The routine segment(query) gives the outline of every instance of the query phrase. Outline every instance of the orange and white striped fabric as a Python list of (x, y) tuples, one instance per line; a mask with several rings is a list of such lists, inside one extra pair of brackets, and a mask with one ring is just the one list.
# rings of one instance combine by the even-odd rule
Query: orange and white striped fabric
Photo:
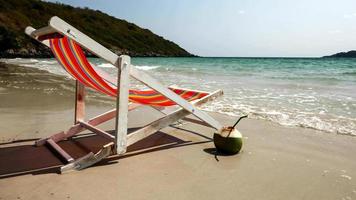
[[(51, 49), (53, 53), (57, 60), (66, 71), (74, 78), (86, 86), (96, 90), (102, 93), (115, 97), (117, 94), (117, 89), (116, 82), (111, 81), (115, 79), (110, 79), (103, 76), (100, 70), (96, 69), (90, 64), (85, 56), (83, 51), (79, 45), (74, 41), (66, 37), (57, 37), (55, 38), (50, 38), (49, 40)], [(129, 98), (131, 102), (155, 106), (170, 106), (177, 104), (154, 90), (129, 90)], [(174, 92), (182, 97), (188, 101), (192, 101), (203, 97), (209, 94), (208, 93), (192, 91), (188, 90), (169, 88)]]

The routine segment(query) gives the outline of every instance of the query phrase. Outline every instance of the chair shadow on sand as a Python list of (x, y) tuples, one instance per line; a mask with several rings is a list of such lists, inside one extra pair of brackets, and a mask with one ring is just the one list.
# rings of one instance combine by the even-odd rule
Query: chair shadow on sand
[[(56, 153), (46, 146), (41, 146), (37, 147), (32, 144), (21, 145), (21, 144), (15, 146), (1, 147), (10, 143), (2, 143), (0, 146), (0, 178), (4, 178), (28, 174), (34, 175), (60, 172), (60, 167), (65, 164)], [(119, 156), (115, 155), (107, 158), (91, 167), (95, 167), (112, 164), (118, 162), (119, 159), (124, 159), (129, 157), (147, 153), (186, 146), (212, 142), (212, 139), (195, 132), (188, 130), (174, 127), (203, 137), (205, 140), (197, 142), (186, 141), (159, 131), (152, 135), (128, 147), (126, 154)], [(96, 152), (100, 150), (104, 144), (106, 144), (110, 141), (94, 134), (83, 134), (68, 140), (62, 141), (58, 143), (61, 147), (69, 153), (74, 159), (79, 158), (91, 151)], [(28, 139), (30, 140), (13, 141), (11, 144), (34, 141), (38, 139)], [(127, 131), (132, 132), (139, 128), (132, 128)], [(108, 131), (112, 134), (114, 131)]]

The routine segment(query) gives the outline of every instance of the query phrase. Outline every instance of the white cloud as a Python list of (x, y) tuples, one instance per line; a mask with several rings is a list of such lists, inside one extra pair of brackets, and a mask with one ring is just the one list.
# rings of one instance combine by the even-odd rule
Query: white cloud
[(328, 34), (334, 34), (332, 35), (339, 34), (343, 33), (343, 31), (338, 29), (337, 29), (333, 29), (335, 30), (331, 30), (327, 31), (330, 33)]
[(356, 13), (350, 13), (348, 14), (344, 14), (343, 18), (344, 17), (346, 19), (356, 18)]
[(244, 10), (240, 10), (239, 9), (238, 14), (243, 15), (247, 12)]

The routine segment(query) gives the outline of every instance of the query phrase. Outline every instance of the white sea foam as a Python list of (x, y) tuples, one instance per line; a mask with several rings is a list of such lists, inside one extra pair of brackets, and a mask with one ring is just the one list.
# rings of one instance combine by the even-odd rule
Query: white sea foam
[(98, 64), (97, 66), (103, 68), (115, 68), (115, 66), (109, 63), (100, 63), (102, 64)]
[(36, 63), (40, 61), (36, 59), (29, 59), (29, 62)]
[(16, 58), (12, 59), (0, 59), (1, 62), (4, 62), (10, 64), (18, 65), (26, 67), (31, 67), (36, 68), (47, 71), (51, 73), (59, 75), (63, 75), (69, 77), (68, 73), (66, 73), (64, 69), (60, 66), (56, 60), (52, 59), (33, 59), (19, 58)]
[(233, 116), (239, 116), (243, 115), (248, 114), (250, 118), (258, 119), (262, 119), (270, 121), (275, 122), (284, 126), (296, 126), (324, 131), (332, 133), (351, 135), (356, 136), (356, 119), (352, 118), (348, 118), (337, 116), (331, 116), (321, 117), (327, 114), (320, 115), (314, 112), (306, 112), (302, 110), (298, 110), (294, 109), (293, 112), (285, 108), (278, 108), (281, 110), (277, 110), (266, 107), (262, 107), (251, 105), (241, 102), (241, 100), (235, 101), (224, 97), (219, 101), (215, 101), (207, 105), (203, 106), (204, 110), (217, 112), (228, 115)]
[(54, 60), (51, 61), (47, 60), (42, 60), (44, 61), (39, 61), (39, 63), (44, 64), (48, 64), (51, 65), (59, 63), (58, 62)]
[(343, 175), (340, 176), (340, 177), (350, 180), (352, 179), (352, 177), (348, 175), (343, 174)]
[[(144, 65), (142, 66), (134, 66), (137, 68), (141, 70), (146, 70), (144, 71), (156, 69), (160, 67), (161, 66), (148, 66)], [(115, 66), (109, 63), (101, 63), (97, 65), (98, 67), (105, 68), (115, 68)]]
[(147, 71), (150, 70), (156, 69), (160, 67), (161, 66), (153, 66), (155, 65), (151, 66), (141, 65), (143, 66), (134, 66), (137, 68), (141, 70)]

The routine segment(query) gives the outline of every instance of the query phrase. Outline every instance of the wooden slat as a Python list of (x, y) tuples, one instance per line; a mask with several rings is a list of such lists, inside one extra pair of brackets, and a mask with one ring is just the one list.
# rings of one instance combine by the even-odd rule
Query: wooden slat
[[(115, 66), (117, 66), (117, 64), (119, 56), (112, 52), (111, 51), (92, 39), (81, 32), (75, 28), (58, 17), (54, 15), (49, 21), (49, 26), (46, 26), (55, 30), (55, 32), (58, 32), (74, 40), (89, 51), (94, 54), (104, 59), (109, 62)], [(29, 26), (25, 29), (25, 33), (35, 39), (37, 39), (36, 32), (37, 34), (44, 28), (41, 28), (37, 30), (30, 26)], [(49, 46), (49, 42), (43, 42), (48, 46)]]
[(116, 142), (115, 140), (117, 154), (122, 154), (126, 152), (127, 125), (128, 123), (128, 106), (129, 100), (130, 78), (129, 74), (130, 66), (130, 57), (128, 56), (120, 56), (120, 62), (118, 63), (120, 70), (118, 70), (118, 77), (117, 88), (118, 86), (117, 95), (117, 99), (116, 103), (117, 103), (116, 109), (117, 108), (115, 129)]
[(51, 147), (55, 150), (69, 163), (74, 161), (74, 159), (65, 151), (57, 144), (51, 139), (48, 139), (47, 142)]
[(94, 54), (106, 60), (116, 66), (117, 66), (117, 63), (119, 56), (109, 50), (94, 40), (84, 34), (75, 28), (58, 17), (54, 15), (49, 21), (49, 26), (56, 30), (60, 33), (72, 39), (73, 39), (82, 46), (93, 53)]
[[(127, 142), (128, 146), (150, 135), (180, 119), (192, 113), (189, 112), (181, 108), (176, 111), (172, 112), (172, 113), (165, 116), (136, 131), (128, 135)], [(212, 100), (219, 96), (223, 94), (222, 90), (218, 90), (213, 93), (202, 98), (195, 102), (193, 103), (197, 106), (202, 105), (202, 104)]]
[(40, 146), (44, 145), (47, 141), (49, 139), (51, 139), (56, 142), (57, 141), (62, 140), (60, 139), (65, 137), (65, 135), (64, 131), (61, 131), (61, 132), (54, 134), (47, 138), (42, 138), (36, 141), (35, 142), (35, 146)]
[(182, 88), (174, 85), (172, 85), (168, 87), (172, 89), (177, 89), (189, 91), (201, 93), (209, 93), (211, 92), (199, 90), (186, 88)]
[(39, 37), (40, 36), (49, 34), (57, 32), (56, 30), (49, 26), (47, 26), (36, 30), (33, 30), (35, 29), (31, 27), (27, 27), (25, 30), (26, 34), (28, 32), (30, 32), (31, 36), (35, 37)]
[(87, 129), (99, 135), (112, 141), (114, 141), (115, 137), (114, 136), (91, 125), (82, 121), (79, 121), (79, 122), (82, 127)]
[(189, 112), (183, 109), (180, 109), (180, 111), (166, 116), (157, 120), (142, 128), (128, 135), (128, 140), (127, 145), (129, 146), (144, 138), (145, 138), (161, 129), (166, 127), (176, 121), (190, 114)]
[[(108, 111), (97, 116), (90, 119), (89, 119), (87, 123), (94, 126), (98, 125), (109, 120), (114, 118), (116, 115), (116, 109), (111, 109), (113, 110)], [(137, 105), (130, 105), (134, 107), (131, 107), (131, 109), (137, 108), (133, 106), (139, 106)]]

